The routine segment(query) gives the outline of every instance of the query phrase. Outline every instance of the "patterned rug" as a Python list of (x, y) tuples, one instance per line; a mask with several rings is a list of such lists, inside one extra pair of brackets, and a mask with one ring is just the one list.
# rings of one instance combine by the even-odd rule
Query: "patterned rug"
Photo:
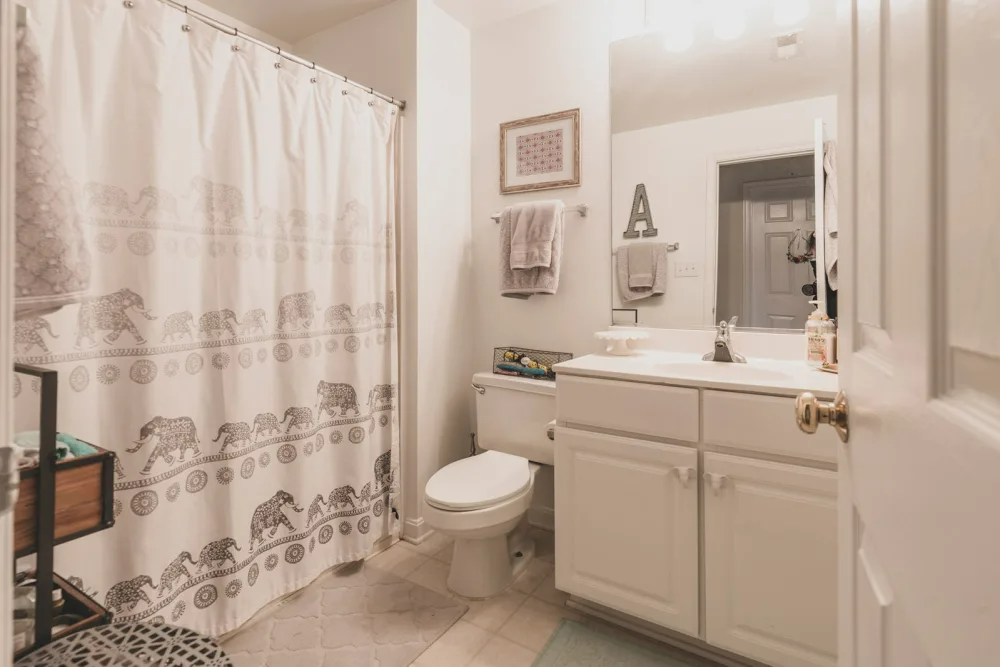
[(642, 646), (623, 637), (613, 636), (574, 621), (564, 619), (553, 634), (545, 648), (533, 664), (533, 667), (698, 667), (706, 663), (681, 660), (658, 651)]
[(268, 617), (254, 624), (222, 643), (235, 667), (368, 667), (374, 663), (384, 667), (406, 667), (464, 614), (468, 608), (452, 599), (386, 572), (358, 563), (321, 578), (296, 596), (284, 602)]

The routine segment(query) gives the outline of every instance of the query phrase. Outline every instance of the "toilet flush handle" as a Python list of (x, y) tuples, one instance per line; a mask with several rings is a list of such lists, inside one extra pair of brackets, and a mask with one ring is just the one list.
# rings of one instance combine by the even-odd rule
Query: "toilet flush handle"
[(484, 386), (474, 383), (470, 384), (474, 390), (475, 389), (481, 395), (486, 393), (486, 389)]

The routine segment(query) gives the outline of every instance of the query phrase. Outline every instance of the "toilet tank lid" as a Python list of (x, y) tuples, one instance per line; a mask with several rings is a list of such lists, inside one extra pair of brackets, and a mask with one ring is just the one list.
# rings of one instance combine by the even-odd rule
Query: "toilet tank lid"
[(487, 387), (497, 387), (511, 390), (537, 393), (554, 396), (556, 392), (556, 383), (549, 380), (541, 380), (503, 375), (487, 372), (480, 372), (474, 374), (472, 383)]

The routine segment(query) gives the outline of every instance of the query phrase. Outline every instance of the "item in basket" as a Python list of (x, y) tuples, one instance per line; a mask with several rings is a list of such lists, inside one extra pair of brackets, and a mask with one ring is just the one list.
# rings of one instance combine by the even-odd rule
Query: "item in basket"
[(71, 614), (64, 614), (53, 617), (52, 633), (55, 635), (84, 620), (82, 616)]
[[(79, 440), (70, 434), (58, 433), (56, 437), (56, 448), (57, 460), (95, 454), (97, 450), (89, 444)], [(17, 433), (14, 437), (14, 443), (25, 450), (24, 455), (37, 459), (40, 448), (40, 432), (36, 430)]]
[(34, 643), (35, 626), (35, 622), (33, 618), (27, 618), (23, 619), (15, 619), (13, 625), (13, 645), (15, 652), (23, 650)]
[(508, 350), (503, 353), (504, 363), (500, 363), (496, 365), (496, 369), (507, 374), (512, 373), (532, 377), (543, 377), (554, 378), (554, 374), (548, 366), (539, 363), (531, 359), (528, 355), (520, 353), (514, 350)]
[(516, 363), (505, 363), (496, 364), (496, 370), (502, 374), (516, 375), (530, 377), (543, 377), (547, 376), (546, 370), (539, 368), (534, 368)]

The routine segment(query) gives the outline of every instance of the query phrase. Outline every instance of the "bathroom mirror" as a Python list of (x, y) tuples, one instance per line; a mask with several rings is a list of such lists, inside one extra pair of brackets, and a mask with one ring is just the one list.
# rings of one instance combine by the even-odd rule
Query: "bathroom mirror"
[(737, 316), (739, 328), (802, 331), (806, 317), (817, 306), (836, 317), (836, 212), (824, 204), (835, 196), (837, 87), (835, 3), (812, 0), (761, 0), (698, 2), (683, 0), (646, 0), (644, 26), (632, 36), (610, 44), (612, 140), (612, 323), (661, 328), (703, 328)]

